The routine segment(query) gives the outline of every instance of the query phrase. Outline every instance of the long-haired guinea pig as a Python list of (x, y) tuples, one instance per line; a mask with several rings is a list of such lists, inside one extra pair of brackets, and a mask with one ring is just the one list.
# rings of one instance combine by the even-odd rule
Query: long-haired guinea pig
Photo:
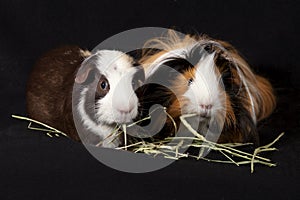
[[(28, 81), (27, 92), (27, 108), (29, 116), (34, 119), (38, 120), (66, 133), (69, 137), (77, 141), (83, 141), (105, 147), (116, 147), (122, 142), (117, 133), (113, 133), (117, 124), (121, 124), (131, 122), (138, 114), (138, 99), (134, 91), (139, 83), (144, 81), (144, 69), (135, 66), (134, 60), (126, 54), (115, 50), (100, 50), (93, 54), (78, 47), (74, 46), (65, 46), (50, 51), (40, 58), (35, 65)], [(79, 137), (79, 133), (83, 133)]]
[[(275, 98), (272, 87), (268, 80), (254, 73), (246, 62), (231, 45), (225, 42), (211, 39), (206, 36), (194, 36), (188, 35), (184, 37), (180, 37), (173, 31), (169, 31), (166, 37), (156, 38), (147, 42), (145, 47), (155, 49), (156, 53), (146, 53), (140, 62), (144, 65), (146, 78), (151, 79), (151, 78), (162, 74), (161, 68), (166, 65), (179, 71), (181, 75), (173, 76), (167, 73), (165, 77), (170, 83), (169, 89), (155, 85), (148, 87), (145, 92), (148, 94), (144, 101), (155, 103), (155, 99), (159, 99), (162, 96), (164, 100), (163, 106), (167, 107), (167, 111), (179, 124), (179, 117), (184, 114), (197, 114), (204, 119), (209, 119), (213, 117), (222, 121), (224, 125), (222, 129), (222, 133), (218, 139), (218, 143), (237, 142), (252, 142), (257, 145), (259, 142), (259, 138), (256, 127), (257, 122), (269, 116), (275, 108)], [(173, 125), (169, 119), (163, 131), (173, 134), (174, 130), (167, 130)], [(162, 50), (157, 52), (157, 48)], [(152, 94), (151, 90), (156, 92)]]

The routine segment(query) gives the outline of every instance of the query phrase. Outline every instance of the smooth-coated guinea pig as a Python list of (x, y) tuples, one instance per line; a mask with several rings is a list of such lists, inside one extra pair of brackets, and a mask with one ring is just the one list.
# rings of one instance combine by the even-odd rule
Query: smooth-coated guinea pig
[(144, 69), (136, 67), (133, 58), (124, 53), (114, 50), (102, 50), (92, 53), (83, 50), (76, 46), (65, 46), (50, 51), (41, 57), (35, 65), (28, 81), (27, 92), (27, 108), (29, 116), (34, 119), (38, 120), (66, 133), (69, 137), (77, 141), (81, 141), (92, 144), (97, 144), (103, 147), (118, 147), (122, 142), (121, 136), (114, 132), (117, 125), (131, 122), (138, 114), (138, 99), (135, 93), (135, 89), (144, 81)]
[[(275, 108), (275, 98), (272, 87), (268, 80), (254, 73), (245, 61), (231, 45), (225, 42), (211, 39), (206, 36), (194, 36), (188, 35), (184, 37), (180, 37), (173, 31), (169, 31), (165, 37), (160, 38), (156, 38), (147, 42), (145, 46), (147, 48), (162, 49), (158, 52), (150, 55), (145, 54), (141, 61), (145, 69), (146, 78), (154, 77), (163, 65), (169, 66), (179, 71), (181, 75), (170, 77), (170, 87), (175, 93), (168, 90), (162, 89), (162, 96), (167, 96), (170, 102), (163, 104), (167, 107), (167, 111), (179, 124), (179, 117), (184, 114), (198, 114), (201, 118), (209, 120), (213, 117), (224, 124), (221, 135), (218, 139), (218, 143), (237, 142), (252, 142), (257, 145), (259, 142), (259, 138), (256, 127), (257, 122), (269, 116)], [(152, 96), (148, 94), (147, 101), (158, 99), (157, 95)], [(172, 127), (170, 119), (165, 127)], [(172, 133), (173, 131), (163, 130)]]

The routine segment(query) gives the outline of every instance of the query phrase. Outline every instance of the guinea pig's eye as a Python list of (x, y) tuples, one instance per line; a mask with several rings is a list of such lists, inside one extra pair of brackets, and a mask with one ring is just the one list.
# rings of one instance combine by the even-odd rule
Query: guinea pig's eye
[(106, 90), (108, 87), (108, 82), (106, 81), (102, 81), (100, 84), (101, 89)]
[(193, 80), (193, 78), (190, 78), (188, 81), (188, 86), (190, 86), (192, 84)]
[(108, 81), (105, 76), (101, 76), (97, 86), (96, 94), (96, 98), (101, 98), (105, 96), (109, 91), (110, 90), (110, 86)]

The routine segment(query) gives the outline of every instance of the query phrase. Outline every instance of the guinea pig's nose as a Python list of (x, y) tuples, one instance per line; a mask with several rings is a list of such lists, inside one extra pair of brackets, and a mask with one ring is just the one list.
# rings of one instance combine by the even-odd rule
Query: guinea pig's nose
[(202, 109), (200, 115), (202, 117), (209, 117), (210, 109), (211, 111), (212, 105), (211, 104), (205, 105), (207, 104), (200, 104), (200, 108)]
[(200, 104), (200, 106), (202, 109), (209, 110), (213, 107), (212, 106), (211, 104), (205, 105), (207, 104)]
[(130, 113), (133, 109), (135, 107), (131, 106), (127, 106), (129, 107), (125, 106), (123, 107), (118, 107), (117, 109), (120, 113), (124, 113), (125, 114)]

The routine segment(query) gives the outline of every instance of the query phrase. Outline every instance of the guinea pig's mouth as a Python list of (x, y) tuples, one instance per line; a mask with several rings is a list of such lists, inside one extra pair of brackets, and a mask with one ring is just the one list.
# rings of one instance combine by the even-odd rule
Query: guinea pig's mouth
[(212, 117), (212, 116), (207, 114), (201, 113), (196, 113), (196, 114), (199, 118), (200, 121), (209, 121)]
[(189, 114), (197, 116), (201, 119), (201, 121), (206, 119), (210, 119), (213, 115), (213, 111), (212, 110), (206, 111), (202, 109), (198, 108), (194, 108), (196, 109), (183, 110), (182, 115)]
[(136, 117), (137, 115), (137, 111), (134, 109), (129, 112), (125, 112), (117, 111), (115, 112), (114, 117), (115, 118), (114, 121), (118, 124), (125, 124), (132, 123)]

